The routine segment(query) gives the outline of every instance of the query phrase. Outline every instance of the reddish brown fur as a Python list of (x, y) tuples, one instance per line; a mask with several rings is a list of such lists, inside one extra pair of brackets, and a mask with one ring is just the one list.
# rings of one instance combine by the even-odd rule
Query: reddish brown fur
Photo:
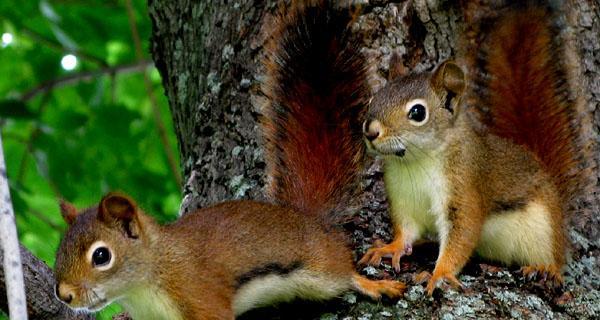
[(77, 215), (77, 211), (75, 207), (70, 203), (66, 201), (62, 198), (59, 203), (61, 213), (63, 217), (63, 218), (69, 225), (72, 224), (75, 219)]
[[(132, 287), (141, 286), (150, 290), (163, 290), (176, 304), (184, 319), (233, 319), (234, 313), (232, 307), (240, 282), (240, 278), (258, 268), (272, 264), (284, 266), (295, 265), (301, 270), (307, 271), (334, 282), (346, 289), (354, 288), (374, 298), (379, 298), (382, 294), (397, 298), (404, 292), (404, 284), (394, 281), (371, 281), (355, 273), (350, 249), (343, 245), (344, 237), (340, 231), (328, 230), (312, 217), (290, 208), (252, 201), (225, 202), (187, 215), (172, 224), (161, 226), (130, 202), (133, 215), (122, 221), (121, 210), (100, 212), (106, 198), (117, 198), (122, 201), (133, 201), (122, 195), (108, 194), (98, 206), (80, 213), (63, 239), (57, 255), (55, 274), (59, 288), (59, 294), (63, 297), (70, 293), (74, 295), (74, 306), (85, 306), (95, 294), (85, 294), (86, 289), (113, 290), (106, 298), (124, 297)], [(104, 241), (116, 260), (112, 268), (105, 271), (94, 270), (86, 259), (86, 253), (91, 244), (99, 240)], [(128, 227), (139, 231), (134, 238), (128, 236), (125, 227), (126, 220), (133, 224)]]
[(550, 13), (545, 8), (530, 8), (510, 13), (492, 24), (491, 32), (484, 41), (485, 62), (484, 73), (493, 76), (487, 81), (479, 79), (486, 88), (482, 100), (478, 103), (489, 108), (489, 127), (493, 133), (510, 139), (529, 148), (536, 155), (553, 178), (565, 203), (568, 203), (572, 196), (577, 193), (580, 179), (577, 175), (583, 157), (579, 142), (580, 133), (574, 121), (576, 111), (572, 102), (568, 100), (566, 76), (562, 69), (564, 60), (563, 48), (555, 44), (558, 33), (551, 24)]
[[(90, 287), (103, 291), (105, 300), (121, 298), (124, 303), (134, 295), (130, 289), (138, 287), (164, 293), (151, 301), (150, 307), (160, 305), (151, 312), (168, 310), (167, 318), (174, 318), (179, 311), (184, 319), (233, 319), (235, 315), (263, 303), (272, 303), (293, 298), (328, 299), (352, 288), (377, 299), (383, 294), (394, 298), (402, 294), (404, 286), (401, 282), (369, 280), (355, 273), (351, 251), (345, 244), (344, 236), (317, 217), (329, 217), (330, 212), (346, 206), (355, 192), (355, 181), (360, 172), (363, 147), (360, 137), (360, 116), (368, 93), (363, 59), (354, 43), (347, 38), (350, 16), (348, 12), (334, 9), (332, 4), (324, 1), (312, 7), (299, 6), (286, 16), (281, 16), (269, 46), (266, 65), (268, 72), (263, 89), (268, 101), (264, 111), (263, 128), (266, 137), (267, 173), (271, 180), (270, 193), (279, 205), (250, 201), (228, 202), (194, 212), (169, 225), (160, 226), (136, 207), (127, 196), (108, 194), (98, 206), (87, 210), (76, 218), (64, 238), (57, 254), (56, 269), (59, 297), (71, 306), (98, 308), (95, 299), (103, 294), (90, 294)], [(114, 253), (113, 265), (96, 265), (86, 254), (98, 250), (92, 244), (99, 244)], [(139, 303), (130, 307), (130, 312), (141, 313), (149, 309), (145, 303)], [(177, 307), (164, 306), (171, 299)], [(284, 269), (280, 275), (269, 268)], [(280, 294), (275, 298), (268, 296), (274, 291)], [(290, 292), (278, 292), (281, 286)], [(254, 301), (257, 296), (267, 301)]]
[(366, 72), (366, 60), (360, 53), (357, 43), (351, 39), (346, 25), (352, 20), (348, 13), (326, 10), (323, 0), (320, 5), (309, 9), (312, 15), (326, 16), (331, 25), (320, 30), (314, 30), (323, 25), (315, 26), (308, 22), (302, 9), (283, 10), (279, 17), (266, 53), (268, 58), (265, 62), (267, 74), (262, 90), (268, 99), (268, 104), (264, 107), (263, 130), (266, 142), (267, 174), (270, 180), (267, 191), (277, 202), (291, 205), (303, 212), (320, 215), (329, 215), (332, 211), (345, 210), (356, 192), (357, 177), (361, 172), (364, 149), (361, 139), (360, 115), (369, 96)]
[[(222, 313), (230, 309), (235, 292), (236, 278), (257, 267), (276, 262), (286, 266), (298, 261), (304, 261), (306, 269), (319, 271), (337, 277), (343, 274), (351, 275), (354, 271), (349, 250), (339, 249), (344, 237), (339, 234), (328, 234), (316, 223), (309, 218), (289, 209), (283, 209), (278, 206), (248, 201), (223, 203), (183, 217), (173, 224), (163, 227), (163, 234), (170, 236), (163, 238), (157, 248), (169, 248), (174, 243), (181, 243), (182, 252), (174, 252), (166, 250), (161, 259), (166, 259), (159, 265), (170, 266), (181, 266), (181, 270), (168, 270), (170, 275), (166, 284), (172, 296), (184, 306), (186, 319), (212, 314), (219, 319), (227, 318)], [(203, 266), (199, 268), (189, 268), (188, 265)], [(200, 293), (211, 293), (201, 295), (203, 299), (198, 299)], [(304, 235), (310, 235), (311, 239), (306, 239)]]
[[(85, 253), (90, 244), (99, 239), (106, 241), (116, 257), (129, 257), (129, 265), (115, 265), (110, 277), (120, 277), (127, 274), (132, 278), (124, 282), (132, 285), (144, 277), (152, 279), (153, 284), (165, 289), (181, 309), (185, 319), (222, 319), (233, 318), (231, 306), (235, 292), (237, 278), (255, 268), (272, 263), (288, 265), (301, 260), (304, 269), (316, 271), (350, 283), (354, 272), (351, 251), (343, 245), (344, 237), (341, 233), (325, 230), (316, 220), (295, 211), (278, 206), (250, 201), (222, 203), (185, 216), (172, 224), (160, 226), (137, 208), (132, 220), (137, 225), (131, 226), (141, 231), (137, 239), (128, 238), (121, 230), (121, 224), (102, 218), (97, 208), (86, 210), (77, 219), (63, 241), (57, 257), (56, 276), (60, 283), (77, 285), (83, 279), (91, 284), (103, 281), (101, 276), (90, 269), (85, 261)], [(144, 266), (144, 270), (136, 270), (137, 266)]]

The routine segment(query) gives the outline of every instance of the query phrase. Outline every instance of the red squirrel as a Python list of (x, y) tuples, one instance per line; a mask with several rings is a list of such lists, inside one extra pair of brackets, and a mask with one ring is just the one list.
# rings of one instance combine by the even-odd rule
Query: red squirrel
[[(582, 157), (573, 101), (569, 101), (565, 74), (561, 60), (564, 48), (560, 43), (558, 31), (553, 24), (555, 17), (551, 9), (540, 5), (520, 4), (501, 11), (482, 27), (483, 44), (477, 51), (465, 53), (473, 59), (468, 69), (453, 61), (445, 61), (432, 72), (412, 73), (392, 80), (374, 96), (369, 106), (363, 129), (368, 147), (384, 158), (384, 178), (395, 235), (392, 243), (371, 248), (358, 263), (378, 265), (384, 256), (392, 257), (392, 267), (400, 270), (400, 258), (411, 253), (413, 243), (429, 235), (436, 237), (440, 244), (439, 256), (432, 274), (425, 272), (416, 278), (418, 282), (428, 280), (426, 291), (430, 295), (443, 281), (457, 287), (462, 285), (456, 277), (473, 253), (509, 265), (519, 265), (527, 277), (539, 277), (552, 286), (562, 284), (561, 268), (565, 265), (566, 243), (565, 214), (572, 195), (577, 194), (580, 180), (577, 173)], [(481, 115), (479, 122), (469, 115)]]
[(345, 236), (331, 225), (337, 210), (350, 204), (356, 192), (356, 180), (361, 170), (363, 150), (360, 117), (370, 95), (366, 73), (366, 61), (349, 32), (350, 13), (326, 2), (300, 6), (280, 13), (268, 44), (265, 64), (267, 72), (262, 88), (266, 98), (262, 127), (265, 137), (269, 191), (275, 204), (252, 201), (231, 201), (198, 210), (168, 225), (159, 225), (127, 196), (110, 192), (95, 206), (79, 212), (65, 201), (60, 208), (69, 227), (58, 249), (55, 268), (57, 297), (71, 308), (88, 311), (96, 311), (115, 301), (123, 305), (134, 319), (231, 319), (249, 309), (298, 298), (318, 300), (331, 299), (352, 288), (377, 300), (382, 295), (398, 297), (404, 292), (404, 283), (388, 280), (372, 281), (355, 272), (352, 251), (344, 244)]

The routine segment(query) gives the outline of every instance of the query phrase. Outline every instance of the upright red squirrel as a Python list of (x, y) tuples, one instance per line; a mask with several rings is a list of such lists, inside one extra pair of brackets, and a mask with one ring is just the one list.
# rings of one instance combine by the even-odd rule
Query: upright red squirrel
[[(456, 276), (474, 252), (486, 258), (512, 265), (520, 265), (525, 275), (532, 277), (539, 276), (549, 284), (562, 284), (561, 269), (566, 260), (565, 212), (571, 198), (578, 190), (579, 179), (576, 173), (583, 152), (578, 147), (579, 133), (575, 123), (575, 107), (569, 99), (565, 73), (561, 61), (563, 49), (551, 9), (527, 4), (512, 6), (482, 28), (484, 40), (479, 52), (470, 52), (475, 58), (468, 76), (460, 65), (452, 61), (443, 62), (432, 72), (414, 73), (392, 80), (375, 95), (369, 106), (363, 130), (368, 146), (384, 158), (384, 179), (395, 235), (392, 243), (371, 248), (359, 262), (377, 265), (384, 256), (392, 257), (392, 266), (399, 271), (401, 256), (411, 253), (414, 242), (428, 235), (435, 235), (440, 243), (439, 254), (433, 274), (422, 273), (420, 279), (429, 279), (426, 290), (429, 294), (444, 281), (455, 286), (461, 286)], [(481, 130), (467, 113), (477, 109), (487, 131)]]
[(78, 213), (72, 205), (62, 203), (62, 214), (70, 225), (57, 253), (55, 272), (57, 282), (56, 293), (59, 299), (74, 309), (96, 311), (114, 301), (121, 303), (134, 319), (230, 319), (252, 308), (297, 298), (321, 300), (334, 297), (351, 288), (376, 299), (383, 295), (398, 297), (404, 292), (404, 284), (394, 281), (373, 281), (356, 274), (351, 250), (344, 245), (344, 235), (331, 226), (335, 211), (351, 203), (362, 162), (363, 149), (360, 116), (369, 97), (365, 61), (356, 42), (350, 38), (349, 25), (351, 18), (348, 12), (321, 1), (315, 5), (298, 6), (279, 16), (268, 47), (266, 62), (267, 76), (263, 85), (266, 101), (262, 126), (265, 135), (269, 190), (277, 204), (243, 201), (226, 202), (185, 215), (172, 224), (160, 225), (141, 211), (130, 197), (113, 193), (104, 196), (98, 205)]

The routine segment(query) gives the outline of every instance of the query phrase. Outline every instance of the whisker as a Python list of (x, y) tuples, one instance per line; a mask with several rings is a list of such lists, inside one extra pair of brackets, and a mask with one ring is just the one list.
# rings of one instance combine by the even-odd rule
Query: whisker
[[(432, 157), (419, 148), (413, 143), (410, 142), (410, 141), (406, 141), (410, 144), (411, 147), (406, 149), (407, 150), (407, 154), (409, 154), (413, 157), (413, 161), (420, 171), (422, 171), (425, 176), (431, 181), (433, 180), (431, 175), (430, 173), (426, 168), (419, 160), (416, 155), (416, 154), (413, 149), (416, 149), (422, 153), (426, 155), (431, 159), (433, 159)], [(424, 199), (423, 200), (424, 195), (421, 193), (415, 196), (418, 196), (418, 201), (421, 203)], [(400, 139), (402, 143), (406, 145), (402, 139), (398, 137), (398, 139)], [(417, 200), (416, 197), (415, 200)]]
[[(401, 140), (401, 141), (404, 145), (408, 144), (412, 147), (411, 148), (407, 148), (407, 152), (412, 154), (414, 157), (414, 159), (417, 159), (416, 154), (413, 150), (414, 148), (422, 154), (426, 156), (431, 160), (435, 160), (436, 159), (427, 152), (421, 148), (420, 148), (415, 144), (409, 141), (407, 141)], [(418, 165), (431, 181), (432, 177), (429, 172), (426, 169), (421, 162), (417, 161), (415, 161), (417, 165)], [(398, 137), (398, 139), (402, 139), (400, 138)]]
[[(424, 165), (419, 161), (415, 161), (415, 163), (427, 177), (430, 181), (433, 180), (433, 179), (430, 173)], [(413, 151), (413, 150), (408, 151), (416, 158), (416, 154)]]
[(95, 297), (96, 298), (100, 300), (102, 299), (100, 297), (93, 288), (89, 290)]
[(413, 199), (412, 200), (411, 207), (412, 205), (411, 211), (415, 212), (416, 208), (416, 189), (414, 184), (414, 180), (411, 173), (410, 169), (406, 162), (401, 158), (400, 157), (400, 162), (404, 165), (406, 172), (407, 172), (411, 187), (411, 195)]
[(418, 151), (432, 160), (435, 160), (435, 158), (431, 156), (428, 152), (419, 147), (415, 144), (409, 141), (407, 141), (409, 145), (410, 143), (411, 147), (413, 147)]

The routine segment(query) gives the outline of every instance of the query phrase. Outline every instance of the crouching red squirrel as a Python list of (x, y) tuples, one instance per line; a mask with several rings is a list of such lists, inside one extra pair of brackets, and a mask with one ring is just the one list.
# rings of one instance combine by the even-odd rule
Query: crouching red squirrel
[(393, 280), (372, 281), (355, 273), (352, 251), (345, 244), (344, 234), (331, 226), (336, 211), (352, 202), (356, 180), (361, 170), (363, 150), (360, 116), (369, 98), (365, 60), (349, 33), (350, 13), (324, 2), (314, 5), (301, 5), (279, 15), (266, 55), (267, 76), (262, 89), (266, 97), (262, 125), (265, 136), (269, 192), (277, 204), (248, 201), (226, 202), (191, 213), (168, 225), (159, 225), (127, 196), (110, 192), (95, 206), (78, 213), (71, 204), (61, 203), (62, 213), (69, 226), (57, 254), (55, 272), (57, 282), (56, 293), (59, 299), (74, 309), (96, 311), (114, 301), (121, 303), (134, 319), (230, 319), (252, 308), (297, 298), (320, 300), (332, 298), (352, 288), (377, 300), (382, 295), (397, 297), (403, 293), (404, 285)]
[[(392, 266), (399, 271), (401, 256), (412, 253), (413, 242), (433, 234), (440, 242), (439, 254), (433, 273), (422, 273), (418, 280), (428, 280), (427, 291), (429, 295), (443, 282), (460, 287), (456, 276), (474, 252), (483, 257), (512, 265), (522, 266), (523, 273), (530, 277), (538, 276), (554, 286), (562, 283), (561, 269), (566, 260), (565, 212), (572, 196), (577, 193), (581, 179), (577, 174), (583, 154), (578, 141), (580, 135), (575, 119), (576, 108), (569, 97), (564, 66), (564, 47), (554, 23), (553, 9), (531, 4), (513, 5), (498, 14), (482, 28), (483, 45), (476, 51), (467, 53), (474, 62), (466, 74), (464, 67), (453, 61), (446, 61), (431, 72), (413, 73), (394, 79), (375, 95), (369, 106), (364, 131), (368, 147), (384, 158), (384, 179), (395, 235), (392, 243), (371, 248), (359, 263), (378, 265), (384, 256), (392, 257)], [(482, 116), (478, 122), (467, 116), (468, 111)]]

